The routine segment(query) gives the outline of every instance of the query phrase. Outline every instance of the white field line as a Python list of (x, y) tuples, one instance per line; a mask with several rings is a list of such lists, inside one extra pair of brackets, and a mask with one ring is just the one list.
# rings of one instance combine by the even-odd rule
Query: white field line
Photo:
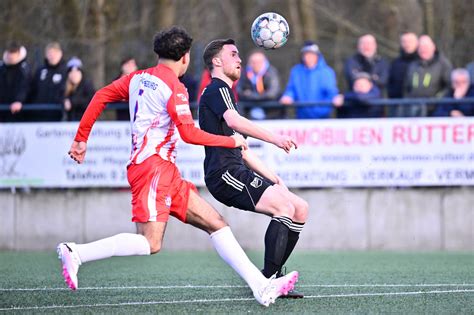
[[(64, 305), (29, 306), (25, 307), (20, 306), (8, 308), (0, 308), (0, 311), (20, 311), (33, 310), (56, 309), (86, 308), (99, 307), (131, 306), (159, 305), (160, 304), (180, 304), (203, 303), (230, 302), (243, 301), (248, 301), (255, 300), (252, 298), (224, 298), (222, 299), (206, 299), (184, 300), (159, 301), (137, 302), (110, 303), (92, 304)], [(344, 294), (320, 295), (305, 296), (304, 299), (342, 298), (347, 297), (371, 297), (376, 296), (381, 297), (385, 296), (424, 295), (440, 294), (459, 293), (474, 293), (474, 289), (469, 289), (467, 290), (446, 290), (399, 292), (366, 293)]]
[[(474, 287), (474, 284), (462, 283), (462, 284), (447, 283), (443, 284), (302, 284), (297, 286), (310, 288), (312, 287), (321, 288), (371, 288), (394, 287)], [(167, 286), (129, 286), (83, 287), (77, 290), (137, 290), (145, 289), (147, 290), (154, 289), (207, 289), (244, 288), (248, 286), (243, 285), (171, 285)], [(35, 288), (0, 288), (0, 292), (17, 291), (69, 291), (70, 289), (63, 287), (37, 287)]]

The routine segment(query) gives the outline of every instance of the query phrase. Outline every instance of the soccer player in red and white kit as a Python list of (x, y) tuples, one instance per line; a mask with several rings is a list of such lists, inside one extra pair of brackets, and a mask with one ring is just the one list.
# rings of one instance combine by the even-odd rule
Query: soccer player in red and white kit
[(192, 39), (183, 28), (174, 27), (158, 33), (154, 39), (154, 51), (159, 57), (157, 66), (144, 70), (139, 70), (117, 80), (101, 89), (95, 94), (82, 118), (69, 154), (75, 161), (82, 164), (86, 151), (86, 144), (93, 125), (105, 107), (107, 103), (128, 99), (129, 103), (132, 131), (132, 152), (127, 168), (127, 174), (132, 193), (132, 219), (137, 225), (138, 234), (123, 233), (87, 244), (77, 244), (70, 242), (60, 243), (57, 248), (58, 254), (62, 262), (64, 278), (69, 287), (74, 290), (78, 287), (77, 273), (80, 265), (86, 262), (117, 256), (150, 255), (160, 251), (166, 224), (170, 215), (207, 232), (217, 252), (248, 284), (258, 302), (266, 307), (278, 297), (293, 289), (298, 277), (297, 271), (283, 278), (272, 277), (268, 279), (252, 264), (236, 240), (230, 228), (218, 212), (199, 195), (194, 185), (182, 179), (175, 164), (178, 133), (185, 142), (200, 145), (247, 149), (247, 144), (241, 135), (226, 136), (212, 135), (195, 127), (189, 106), (187, 89), (177, 79), (186, 72), (190, 61), (190, 51)]

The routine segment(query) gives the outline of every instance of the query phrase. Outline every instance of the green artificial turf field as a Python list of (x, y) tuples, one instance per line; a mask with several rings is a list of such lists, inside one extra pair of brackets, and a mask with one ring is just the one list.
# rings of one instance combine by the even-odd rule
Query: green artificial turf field
[[(264, 313), (296, 314), (311, 313), (351, 313), (366, 314), (370, 313), (433, 314), (445, 313), (458, 314), (474, 314), (474, 253), (400, 253), (366, 252), (295, 252), (288, 264), (288, 269), (300, 271), (300, 277), (297, 288), (307, 296), (298, 300), (279, 299), (267, 309), (259, 305), (241, 279), (213, 252), (165, 252), (149, 257), (119, 257), (82, 265), (79, 274), (79, 289), (75, 292), (69, 291), (62, 279), (59, 261), (54, 253), (18, 252), (0, 252), (0, 313), (112, 313), (116, 314), (145, 313)], [(251, 252), (250, 256), (257, 266), (261, 267), (262, 253)]]

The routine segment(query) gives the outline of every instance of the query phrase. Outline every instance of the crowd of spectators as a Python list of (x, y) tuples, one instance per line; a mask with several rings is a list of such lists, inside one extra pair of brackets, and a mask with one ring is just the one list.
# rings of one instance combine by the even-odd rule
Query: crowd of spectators
[[(320, 47), (314, 42), (306, 41), (300, 49), (300, 62), (292, 67), (285, 87), (281, 85), (282, 80), (276, 66), (271, 64), (264, 51), (256, 50), (250, 53), (244, 65), (240, 80), (232, 87), (237, 99), (247, 105), (245, 115), (254, 120), (286, 118), (289, 106), (296, 105), (294, 112), (298, 119), (348, 118), (451, 116), (474, 116), (474, 102), (433, 103), (425, 104), (419, 101), (386, 106), (374, 105), (373, 102), (383, 98), (398, 99), (450, 98), (457, 100), (464, 98), (474, 98), (474, 60), (463, 68), (453, 69), (451, 62), (441, 53), (432, 39), (426, 35), (418, 36), (411, 31), (400, 35), (400, 55), (390, 62), (378, 53), (376, 38), (370, 34), (363, 35), (358, 39), (356, 52), (345, 61), (343, 74), (347, 87), (346, 91), (339, 91), (336, 73), (326, 61)], [(35, 121), (79, 121), (94, 93), (94, 88), (83, 69), (82, 61), (77, 56), (65, 61), (60, 43), (52, 42), (45, 46), (43, 63), (33, 74), (27, 60), (27, 51), (25, 47), (14, 42), (5, 49), (0, 66), (0, 104), (9, 104), (9, 110), (0, 111), (0, 122)], [(189, 74), (181, 78), (188, 89), (191, 102), (198, 101), (203, 90), (211, 79), (209, 71), (204, 70), (199, 81)], [(127, 57), (120, 64), (117, 79), (138, 69), (136, 61), (133, 57)], [(129, 120), (129, 110), (119, 108), (116, 112), (116, 120)], [(60, 104), (61, 110), (50, 108), (47, 104)], [(24, 110), (35, 107), (39, 110)]]

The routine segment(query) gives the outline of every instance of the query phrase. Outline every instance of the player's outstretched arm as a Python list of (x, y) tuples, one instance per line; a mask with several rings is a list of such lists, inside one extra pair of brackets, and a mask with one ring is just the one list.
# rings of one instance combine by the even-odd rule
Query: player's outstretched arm
[(86, 145), (89, 135), (95, 122), (105, 108), (107, 103), (117, 101), (128, 99), (128, 89), (129, 75), (113, 82), (97, 91), (94, 95), (81, 119), (75, 138), (68, 153), (71, 158), (80, 164), (84, 161), (87, 146)]
[(247, 150), (248, 146), (246, 140), (240, 135), (227, 136), (215, 135), (204, 131), (198, 128), (193, 124), (182, 124), (178, 126), (178, 130), (183, 141), (190, 144), (200, 145), (207, 146), (216, 146), (230, 148), (235, 148), (240, 147)]
[(232, 109), (228, 109), (228, 110), (224, 112), (223, 116), (228, 126), (234, 130), (238, 132), (261, 140), (267, 142), (271, 143), (282, 149), (286, 152), (289, 153), (292, 147), (297, 148), (296, 142), (289, 136), (277, 135), (264, 128), (261, 127), (251, 121), (240, 115), (237, 111)]
[(263, 177), (277, 184), (282, 181), (281, 180), (274, 171), (269, 168), (258, 156), (254, 154), (252, 150), (248, 150), (242, 151), (242, 157), (246, 165), (255, 172), (262, 176)]

